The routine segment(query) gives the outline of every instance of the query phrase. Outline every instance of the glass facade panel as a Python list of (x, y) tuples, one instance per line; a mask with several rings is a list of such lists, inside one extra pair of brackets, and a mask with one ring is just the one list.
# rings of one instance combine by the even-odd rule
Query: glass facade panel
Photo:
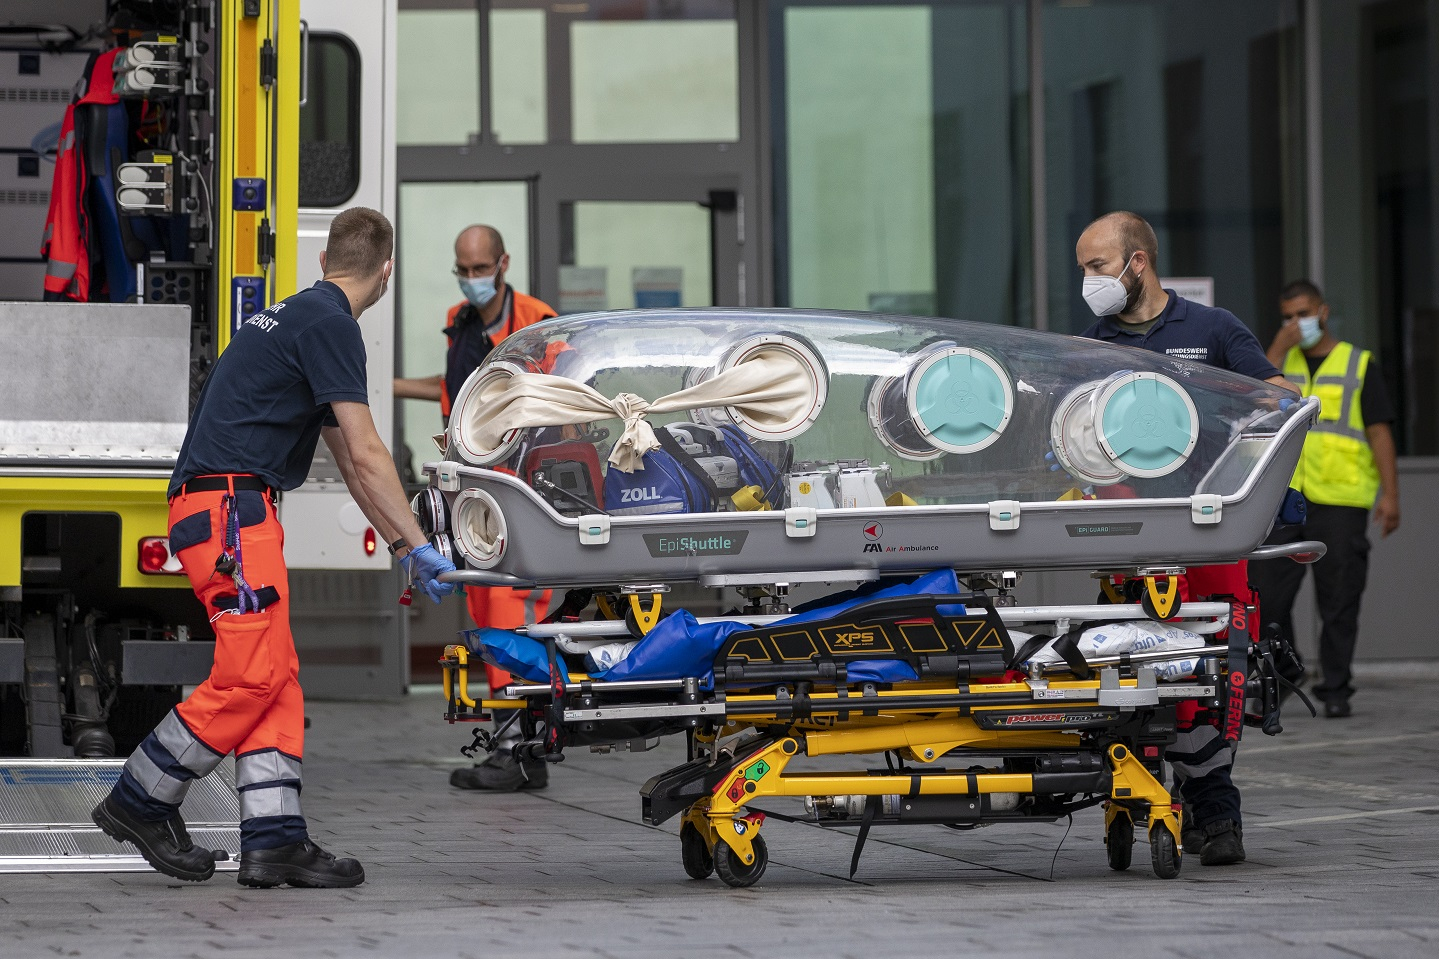
[(777, 140), (783, 143), (781, 188), (784, 219), (776, 226), (783, 249), (778, 297), (788, 305), (946, 316), (1023, 325), (1031, 323), (1027, 163), (1027, 61), (1022, 3), (980, 2), (924, 5), (792, 5), (783, 10), (784, 94)]
[(1277, 296), (1284, 282), (1305, 272), (1301, 95), (1302, 41), (1290, 0), (1213, 0), (1205, 3), (1099, 0), (1081, 5), (1059, 1), (1043, 8), (1048, 285), (1050, 329), (1080, 333), (1096, 319), (1083, 302), (1073, 246), (1088, 221), (1108, 211), (1125, 208), (1147, 218), (1159, 234), (1159, 271), (1165, 277), (1207, 277), (1213, 279), (1215, 304), (1235, 313), (1267, 341), (1277, 327)]
[(577, 20), (570, 25), (572, 138), (574, 143), (731, 142), (739, 139), (737, 26), (732, 19), (717, 20)]
[[(570, 261), (561, 267), (561, 300), (580, 283), (587, 298), (583, 309), (628, 309), (640, 306), (712, 306), (712, 270), (710, 212), (696, 203), (652, 202), (581, 201), (570, 204), (562, 237), (564, 247), (573, 251)], [(604, 273), (575, 273), (572, 267), (598, 269)], [(604, 306), (599, 306), (599, 289), (604, 288)]]
[[(402, 183), (399, 192), (399, 214), (395, 279), (399, 298), (399, 336), (403, 358), (401, 376), (424, 377), (443, 373), (445, 366), (447, 311), (463, 299), (452, 271), (454, 264), (454, 239), (465, 226), (483, 222), (501, 231), (511, 262), (506, 280), (522, 291), (531, 291), (530, 238), (528, 184), (521, 182), (441, 182), (437, 183)], [(402, 425), (405, 441), (419, 463), (436, 452), (429, 437), (440, 431), (442, 423), (437, 403), (409, 399), (404, 402)]]
[(510, 145), (539, 144), (547, 141), (547, 107), (546, 14), (544, 10), (497, 9), (490, 13), (491, 95), (492, 125), (497, 142)]
[(1436, 123), (1431, 97), (1430, 26), (1422, 1), (1375, 3), (1370, 12), (1371, 60), (1374, 71), (1370, 108), (1376, 201), (1374, 260), (1378, 335), (1369, 341), (1379, 349), (1390, 389), (1400, 397), (1397, 435), (1402, 453), (1430, 456), (1439, 455), (1439, 325), (1439, 305), (1435, 299), (1432, 124)]
[(1374, 350), (1398, 416), (1393, 432), (1401, 455), (1439, 456), (1439, 300), (1435, 277), (1439, 254), (1435, 246), (1435, 177), (1432, 151), (1435, 141), (1433, 37), (1429, 11), (1437, 8), (1420, 0), (1378, 0), (1366, 3), (1321, 5), (1320, 116), (1324, 211), (1324, 286), (1335, 336)]
[(464, 144), (479, 128), (479, 15), (477, 10), (400, 10), (398, 16), (397, 67), (397, 140), (400, 145)]

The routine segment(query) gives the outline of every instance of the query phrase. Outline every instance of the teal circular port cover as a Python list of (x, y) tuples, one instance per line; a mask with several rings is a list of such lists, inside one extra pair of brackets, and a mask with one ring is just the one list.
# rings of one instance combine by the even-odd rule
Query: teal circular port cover
[(1134, 477), (1152, 478), (1167, 475), (1184, 464), (1197, 443), (1199, 420), (1196, 406), (1181, 385), (1161, 373), (1130, 373), (1115, 380), (1102, 391), (1098, 401), (1099, 438), (1104, 451), (1117, 466)]
[(997, 362), (983, 352), (965, 347), (948, 347), (923, 360), (916, 369), (908, 394), (908, 405), (915, 424), (929, 441), (938, 448), (955, 453), (975, 452), (992, 444), (1002, 433), (1013, 413), (1013, 392), (1009, 376)]

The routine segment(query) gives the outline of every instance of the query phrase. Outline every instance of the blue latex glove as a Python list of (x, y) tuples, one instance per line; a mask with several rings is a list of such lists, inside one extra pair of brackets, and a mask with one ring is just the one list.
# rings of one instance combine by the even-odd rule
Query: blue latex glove
[(403, 558), (402, 562), (412, 584), (417, 587), (435, 603), (439, 604), (443, 596), (454, 592), (455, 584), (440, 582), (437, 578), (440, 574), (456, 570), (454, 564), (440, 555), (432, 545), (427, 543), (411, 551)]

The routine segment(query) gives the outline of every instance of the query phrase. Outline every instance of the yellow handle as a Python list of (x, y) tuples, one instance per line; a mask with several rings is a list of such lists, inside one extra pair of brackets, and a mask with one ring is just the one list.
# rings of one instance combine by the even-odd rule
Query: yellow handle
[(473, 709), (478, 705), (468, 692), (468, 649), (462, 645), (447, 645), (444, 650), (445, 660), (453, 659), (457, 664), (452, 674), (452, 669), (447, 664), (443, 669), (443, 683), (446, 700), (452, 704), (460, 704)]

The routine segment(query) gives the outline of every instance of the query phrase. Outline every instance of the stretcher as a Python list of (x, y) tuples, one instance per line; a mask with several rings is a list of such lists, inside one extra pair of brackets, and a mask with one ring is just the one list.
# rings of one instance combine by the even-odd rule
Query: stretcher
[[(1076, 626), (1148, 617), (1140, 604), (1021, 608), (996, 606), (984, 591), (931, 592), (934, 577), (921, 577), (921, 592), (856, 601), (833, 615), (802, 622), (778, 615), (731, 621), (714, 659), (673, 678), (596, 680), (578, 668), (591, 645), (629, 634), (622, 619), (535, 625), (524, 636), (548, 660), (548, 682), (516, 682), (496, 698), (476, 700), (469, 691), (469, 664), (478, 658), (535, 676), (539, 661), (522, 662), (512, 644), (494, 643), (494, 630), (473, 630), (468, 643), (446, 648), (444, 685), (451, 723), (489, 719), (518, 723), (523, 735), (516, 757), (557, 761), (569, 747), (645, 750), (670, 734), (688, 738), (689, 762), (651, 778), (641, 789), (643, 821), (656, 826), (680, 814), (682, 862), (696, 880), (715, 873), (730, 886), (747, 886), (759, 880), (769, 860), (757, 804), (774, 797), (802, 797), (807, 821), (822, 826), (860, 826), (852, 872), (871, 826), (933, 822), (963, 829), (998, 822), (1052, 821), (1096, 804), (1105, 805), (1108, 861), (1115, 870), (1129, 867), (1137, 828), (1147, 834), (1155, 875), (1170, 879), (1180, 871), (1180, 813), (1162, 782), (1164, 748), (1174, 740), (1176, 704), (1195, 699), (1227, 716), (1226, 735), (1236, 740), (1246, 722), (1277, 731), (1279, 712), (1278, 642), (1230, 628), (1231, 639), (1187, 649), (1034, 662), (1010, 640), (1012, 627), (1045, 628), (1072, 636)], [(1248, 613), (1220, 601), (1178, 604), (1171, 620), (1204, 634), (1221, 631)], [(807, 757), (884, 754), (885, 769), (801, 771)], [(1179, 659), (1198, 662), (1194, 676), (1174, 682), (1159, 681), (1164, 664)], [(491, 734), (475, 729), (478, 746), (492, 746)]]
[[(646, 750), (664, 736), (685, 736), (689, 761), (652, 777), (641, 790), (643, 821), (656, 825), (680, 816), (681, 861), (689, 876), (751, 886), (766, 870), (765, 801), (800, 797), (806, 823), (858, 827), (852, 872), (873, 826), (931, 823), (966, 829), (997, 822), (1051, 821), (1102, 804), (1109, 866), (1128, 868), (1137, 834), (1147, 836), (1155, 875), (1171, 879), (1181, 869), (1180, 810), (1166, 785), (1164, 750), (1175, 738), (1177, 704), (1194, 701), (1222, 715), (1225, 738), (1237, 742), (1246, 722), (1279, 731), (1280, 640), (1261, 636), (1243, 599), (1181, 603), (1177, 582), (1188, 566), (1281, 555), (1312, 562), (1323, 544), (1260, 547), (1273, 524), (1303, 511), (1287, 487), (1317, 405), (1260, 382), (1176, 359), (1080, 340), (982, 324), (802, 312), (683, 311), (558, 318), (516, 333), (467, 381), (414, 512), (428, 535), (463, 568), (444, 578), (471, 586), (538, 586), (566, 591), (547, 621), (514, 631), (475, 629), (444, 652), (446, 719), (519, 726), (516, 759), (559, 761), (570, 748)], [(1026, 570), (1089, 569), (1099, 582), (1093, 605), (1018, 607), (1014, 591)], [(1086, 655), (1078, 640), (1098, 626), (1144, 622), (1180, 626), (1192, 641), (1183, 648)], [(738, 592), (745, 605), (724, 616), (701, 618), (664, 603), (681, 582)], [(478, 659), (510, 670), (516, 682), (476, 699), (468, 673)], [(859, 583), (854, 590), (790, 609), (791, 588), (802, 583)], [(849, 772), (809, 768), (811, 758), (872, 756)], [(477, 725), (471, 750), (495, 748), (496, 735)]]

